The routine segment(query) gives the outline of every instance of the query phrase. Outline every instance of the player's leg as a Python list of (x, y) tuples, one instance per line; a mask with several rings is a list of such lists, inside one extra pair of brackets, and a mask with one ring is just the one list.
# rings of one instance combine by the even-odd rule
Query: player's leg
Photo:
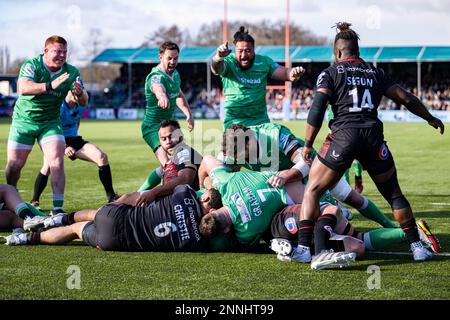
[(30, 217), (30, 218), (35, 216), (35, 213), (32, 212), (28, 206), (23, 200), (17, 191), (14, 187), (7, 184), (2, 184), (0, 187), (0, 198), (2, 202), (4, 202), (7, 208), (15, 212), (17, 216), (23, 219)]
[(76, 157), (83, 160), (92, 162), (98, 165), (98, 170), (99, 178), (103, 186), (107, 196), (109, 202), (115, 201), (116, 196), (113, 187), (111, 170), (107, 154), (95, 145), (91, 143), (86, 143), (75, 153)]
[(352, 167), (354, 171), (355, 187), (355, 191), (359, 193), (362, 193), (363, 189), (362, 174), (362, 167), (361, 163), (357, 160), (354, 160), (352, 164)]
[(40, 241), (37, 243), (44, 244), (54, 244), (54, 245), (67, 243), (75, 239), (82, 239), (82, 231), (88, 222), (79, 222), (68, 226), (64, 226), (51, 229), (45, 231), (40, 233)]
[(135, 192), (133, 193), (125, 194), (115, 201), (113, 202), (116, 204), (125, 204), (133, 206), (135, 206), (138, 199), (140, 195), (140, 192)]
[(378, 223), (386, 228), (397, 228), (396, 224), (392, 221), (383, 213), (380, 210), (371, 200), (353, 190), (346, 180), (345, 181), (342, 177), (337, 184), (330, 190), (331, 194), (338, 200), (356, 209), (365, 217)]
[(39, 202), (41, 194), (42, 194), (46, 187), (50, 173), (50, 169), (49, 166), (44, 157), (43, 161), (43, 165), (38, 174), (35, 181), (34, 186), (34, 190), (32, 200), (30, 201), (33, 206), (38, 207), (39, 207)]
[[(165, 151), (160, 147), (159, 136), (158, 137), (159, 123), (150, 124), (152, 125), (143, 123), (141, 127), (142, 136), (145, 141), (150, 147), (159, 161), (160, 165), (164, 165), (169, 159)], [(159, 174), (154, 174), (153, 170), (146, 178), (143, 184), (139, 189), (139, 191), (147, 190), (156, 186), (161, 182), (161, 178)]]
[(6, 230), (18, 228), (22, 228), (23, 226), (23, 219), (19, 218), (13, 211), (7, 210), (0, 210), (0, 230)]
[(65, 144), (64, 136), (61, 133), (60, 124), (54, 124), (56, 128), (52, 128), (50, 123), (43, 131), (39, 142), (50, 170), (52, 190), (53, 190), (53, 213), (63, 212), (64, 195), (65, 185), (64, 158)]
[(161, 181), (163, 173), (161, 167), (159, 167), (155, 169), (149, 174), (144, 182), (137, 191), (139, 192), (149, 190), (159, 185)]

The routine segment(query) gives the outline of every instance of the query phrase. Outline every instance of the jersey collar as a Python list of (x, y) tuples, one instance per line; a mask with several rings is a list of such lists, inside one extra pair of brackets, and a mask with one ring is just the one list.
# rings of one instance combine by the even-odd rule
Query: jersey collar
[(338, 62), (366, 62), (363, 59), (359, 58), (349, 58), (345, 59)]

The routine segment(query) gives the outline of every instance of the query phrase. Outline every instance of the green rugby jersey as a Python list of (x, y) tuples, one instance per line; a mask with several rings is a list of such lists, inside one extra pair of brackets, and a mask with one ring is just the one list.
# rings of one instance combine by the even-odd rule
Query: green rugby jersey
[(247, 126), (260, 124), (270, 122), (267, 112), (266, 91), (267, 82), (274, 72), (278, 65), (269, 57), (256, 54), (253, 64), (248, 70), (242, 70), (235, 60), (235, 55), (231, 54), (224, 59), (225, 68), (221, 76), (225, 98), (225, 119), (224, 124), (225, 128), (232, 124), (240, 123)]
[(77, 68), (67, 63), (64, 64), (60, 70), (54, 73), (47, 69), (43, 61), (43, 54), (32, 59), (26, 60), (21, 67), (19, 74), (18, 79), (25, 78), (29, 79), (37, 83), (46, 83), (55, 79), (65, 72), (69, 73), (70, 77), (57, 88), (47, 93), (36, 95), (20, 95), (14, 107), (13, 119), (24, 121), (28, 121), (41, 122), (46, 121), (59, 120), (60, 114), (60, 107), (62, 103), (73, 83), (80, 74)]
[[(158, 124), (164, 120), (168, 120), (173, 118), (176, 105), (176, 100), (180, 95), (180, 91), (181, 81), (180, 76), (177, 70), (174, 71), (171, 77), (165, 73), (158, 67), (154, 67), (147, 76), (145, 82), (146, 110), (145, 112), (144, 123), (149, 124)], [(166, 94), (169, 100), (170, 104), (169, 108), (163, 109), (158, 106), (158, 100), (155, 95), (151, 90), (151, 86), (154, 84), (160, 84), (165, 88)]]
[(235, 235), (239, 242), (245, 245), (252, 245), (258, 242), (264, 232), (269, 226), (273, 216), (286, 206), (286, 192), (284, 188), (274, 188), (265, 181), (275, 173), (271, 172), (256, 172), (248, 171), (231, 173), (227, 172), (225, 168), (221, 167), (214, 170), (211, 174), (211, 180), (213, 187), (217, 189), (222, 196), (223, 205), (228, 208), (234, 227)]

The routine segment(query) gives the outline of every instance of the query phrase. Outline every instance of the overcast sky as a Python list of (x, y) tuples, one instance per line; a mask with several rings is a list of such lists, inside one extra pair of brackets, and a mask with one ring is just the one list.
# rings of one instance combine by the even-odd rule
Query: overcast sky
[[(0, 46), (8, 46), (12, 59), (19, 57), (31, 57), (41, 52), (44, 40), (52, 34), (61, 35), (69, 41), (69, 50), (74, 53), (69, 60), (73, 63), (77, 63), (85, 39), (91, 28), (100, 28), (106, 38), (111, 40), (109, 47), (135, 47), (140, 45), (145, 37), (160, 26), (176, 24), (183, 29), (188, 29), (192, 37), (196, 37), (201, 24), (223, 19), (224, 0), (62, 0), (58, 1), (44, 0), (0, 0)], [(347, 21), (352, 22), (356, 31), (360, 34), (362, 46), (393, 45), (450, 45), (450, 0), (375, 0), (371, 1), (359, 0), (329, 0), (323, 1), (301, 0), (290, 0), (290, 19), (298, 24), (308, 28), (316, 34), (332, 38), (335, 31), (329, 28), (337, 21)], [(228, 20), (242, 20), (254, 22), (264, 19), (277, 20), (285, 18), (285, 0), (228, 0)]]

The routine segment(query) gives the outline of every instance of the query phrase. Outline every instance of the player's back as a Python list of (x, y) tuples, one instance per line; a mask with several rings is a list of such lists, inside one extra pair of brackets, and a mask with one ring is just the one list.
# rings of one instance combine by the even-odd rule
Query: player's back
[(199, 228), (201, 216), (201, 208), (196, 198), (194, 190), (187, 185), (179, 185), (174, 190), (173, 194), (157, 199), (147, 207), (136, 207), (131, 211), (126, 220), (125, 225), (127, 232), (128, 246), (131, 251), (196, 251), (205, 250), (208, 241), (200, 236)]
[(329, 89), (331, 92), (330, 102), (334, 115), (334, 119), (330, 121), (330, 129), (335, 130), (343, 128), (369, 128), (374, 126), (379, 120), (377, 116), (377, 108), (387, 88), (394, 84), (392, 80), (387, 76), (383, 70), (372, 65), (359, 58), (350, 58), (334, 64), (323, 71), (319, 76), (317, 82), (317, 89), (322, 88)]

